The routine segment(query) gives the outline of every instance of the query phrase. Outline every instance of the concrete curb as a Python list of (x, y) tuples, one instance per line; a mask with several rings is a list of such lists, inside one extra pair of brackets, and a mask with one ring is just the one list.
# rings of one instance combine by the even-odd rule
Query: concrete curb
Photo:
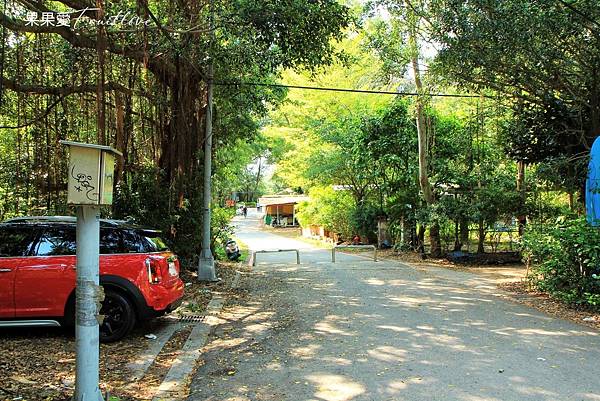
[(163, 380), (152, 400), (159, 401), (178, 400), (186, 396), (185, 392), (189, 380), (195, 368), (196, 360), (201, 356), (201, 350), (206, 344), (210, 334), (221, 321), (217, 316), (221, 311), (226, 299), (220, 295), (215, 295), (208, 305), (204, 321), (196, 325), (190, 334), (179, 355)]
[(145, 375), (149, 368), (152, 364), (165, 345), (175, 332), (184, 327), (180, 324), (167, 324), (160, 331), (156, 333), (157, 339), (152, 343), (145, 353), (141, 355), (133, 362), (126, 366), (131, 370), (131, 377), (132, 383), (128, 386), (132, 386)]
[[(208, 304), (204, 320), (193, 328), (179, 355), (163, 380), (152, 400), (155, 401), (164, 401), (179, 400), (187, 396), (186, 392), (188, 384), (194, 371), (196, 362), (202, 353), (202, 348), (207, 344), (209, 336), (219, 324), (223, 323), (223, 320), (218, 317), (222, 310), (226, 299), (221, 294), (216, 294)], [(240, 287), (241, 273), (237, 271), (231, 285), (232, 290)]]
[(239, 288), (240, 281), (241, 279), (241, 275), (240, 271), (236, 271), (236, 274), (231, 284), (231, 289), (235, 289)]

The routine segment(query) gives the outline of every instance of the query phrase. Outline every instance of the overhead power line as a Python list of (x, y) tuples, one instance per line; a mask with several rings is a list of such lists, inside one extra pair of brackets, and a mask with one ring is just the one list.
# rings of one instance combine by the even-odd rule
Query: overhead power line
[(221, 86), (256, 86), (263, 87), (284, 88), (310, 90), (324, 91), (343, 92), (354, 93), (377, 94), (407, 96), (415, 96), (424, 95), (434, 97), (445, 97), (468, 98), (478, 98), (483, 97), (488, 98), (492, 98), (492, 96), (482, 95), (458, 94), (436, 93), (420, 94), (415, 92), (391, 91), (370, 90), (343, 88), (320, 87), (296, 85), (276, 84), (253, 82), (223, 82), (215, 81), (214, 84)]

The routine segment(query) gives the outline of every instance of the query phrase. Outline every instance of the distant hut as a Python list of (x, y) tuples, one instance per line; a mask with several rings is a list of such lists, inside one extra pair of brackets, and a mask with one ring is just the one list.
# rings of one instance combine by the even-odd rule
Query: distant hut
[(269, 196), (259, 197), (257, 204), (257, 209), (265, 214), (263, 220), (266, 225), (275, 225), (285, 227), (294, 227), (299, 225), (296, 219), (296, 204), (303, 201), (307, 201), (309, 198), (304, 195), (267, 195)]

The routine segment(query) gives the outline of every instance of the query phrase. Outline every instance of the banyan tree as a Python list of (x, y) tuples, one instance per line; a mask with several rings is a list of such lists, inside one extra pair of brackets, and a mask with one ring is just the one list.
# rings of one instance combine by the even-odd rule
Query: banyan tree
[(240, 138), (251, 140), (258, 128), (258, 119), (283, 96), (281, 89), (249, 84), (273, 82), (281, 68), (313, 68), (329, 63), (336, 57), (331, 44), (351, 22), (347, 8), (332, 0), (281, 1), (277, 0), (125, 0), (121, 1), (87, 0), (0, 0), (0, 136), (0, 217), (29, 213), (53, 213), (63, 211), (65, 157), (58, 141), (64, 139), (112, 145), (123, 153), (125, 159), (117, 166), (119, 193), (131, 195), (125, 205), (117, 203), (117, 208), (132, 209), (139, 206), (130, 203), (140, 185), (151, 185), (167, 199), (163, 204), (158, 202), (151, 212), (166, 215), (179, 214), (201, 191), (195, 178), (201, 170), (202, 144), (206, 103), (207, 65), (214, 64), (216, 91), (214, 117), (214, 146), (225, 146)]

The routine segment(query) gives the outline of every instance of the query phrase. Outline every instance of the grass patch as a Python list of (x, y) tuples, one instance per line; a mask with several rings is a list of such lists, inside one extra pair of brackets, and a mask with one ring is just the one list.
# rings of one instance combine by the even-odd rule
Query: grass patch
[(242, 241), (237, 238), (234, 238), (238, 245), (240, 252), (241, 255), (239, 260), (243, 262), (249, 260), (249, 253), (250, 253), (248, 245)]

